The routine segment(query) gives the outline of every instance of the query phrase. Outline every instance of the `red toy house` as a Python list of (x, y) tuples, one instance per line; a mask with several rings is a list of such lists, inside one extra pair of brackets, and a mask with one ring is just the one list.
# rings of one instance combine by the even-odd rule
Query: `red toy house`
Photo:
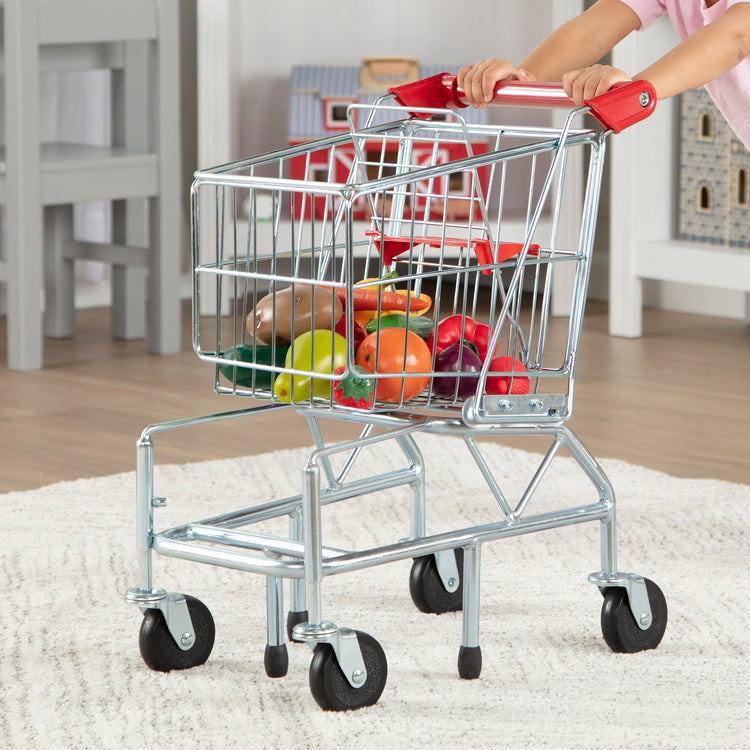
[[(288, 133), (289, 146), (293, 146), (351, 130), (347, 108), (352, 104), (371, 105), (391, 87), (443, 72), (445, 67), (420, 67), (414, 58), (368, 58), (359, 66), (294, 66), (291, 76)], [(294, 179), (347, 183), (373, 180), (388, 176), (388, 170), (382, 164), (396, 161), (398, 145), (395, 141), (386, 145), (386, 153), (381, 153), (382, 141), (378, 141), (371, 159), (365, 147), (366, 174), (352, 175), (355, 154), (353, 145), (349, 143), (334, 150), (325, 149), (309, 152), (292, 160), (290, 176)], [(451, 201), (450, 197), (467, 198), (472, 192), (474, 175), (469, 172), (456, 172), (442, 178), (447, 184), (420, 187), (417, 182), (415, 199), (417, 211), (424, 212), (426, 193), (441, 193), (448, 196), (449, 203), (447, 211), (450, 218), (461, 218), (468, 200)], [(466, 144), (461, 140), (446, 140), (440, 144), (439, 161), (453, 161), (468, 156)], [(413, 145), (411, 160), (412, 166), (435, 163), (434, 142), (425, 143), (422, 147), (417, 140)], [(486, 110), (467, 109), (460, 112), (468, 123), (483, 123), (487, 121)], [(361, 128), (368, 111), (364, 109), (352, 111), (353, 128)], [(364, 200), (355, 210), (355, 219), (369, 219), (370, 209)], [(487, 152), (487, 143), (477, 139), (470, 144), (473, 155)], [(429, 212), (442, 212), (444, 208), (432, 197)], [(315, 209), (316, 216), (323, 215), (323, 197)], [(486, 177), (480, 169), (478, 176), (482, 188), (486, 187)], [(392, 119), (401, 119), (402, 115), (395, 112)], [(298, 216), (303, 208), (297, 205), (295, 212)]]

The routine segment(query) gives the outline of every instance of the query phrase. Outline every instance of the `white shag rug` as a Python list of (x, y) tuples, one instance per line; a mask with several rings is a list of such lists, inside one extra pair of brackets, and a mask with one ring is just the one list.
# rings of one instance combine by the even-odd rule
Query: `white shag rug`
[[(144, 666), (137, 647), (141, 613), (123, 600), (124, 591), (138, 583), (134, 538), (134, 473), (51, 485), (37, 491), (0, 495), (4, 527), (0, 571), (4, 599), (0, 617), (0, 748), (267, 748), (271, 750), (465, 747), (478, 748), (750, 748), (750, 595), (749, 556), (750, 487), (711, 480), (683, 480), (616, 461), (601, 460), (616, 489), (619, 505), (619, 569), (651, 577), (664, 591), (669, 607), (669, 624), (659, 649), (632, 655), (612, 653), (602, 639), (599, 622), (601, 595), (585, 578), (599, 566), (599, 524), (583, 524), (483, 545), (481, 631), (483, 670), (479, 680), (461, 681), (455, 668), (461, 633), (461, 614), (425, 615), (415, 609), (408, 593), (409, 560), (325, 580), (324, 613), (329, 620), (370, 633), (381, 643), (388, 659), (389, 679), (378, 704), (350, 713), (322, 712), (308, 689), (309, 647), (290, 644), (288, 676), (277, 680), (264, 676), (265, 580), (254, 575), (156, 557), (154, 585), (200, 597), (213, 612), (217, 641), (206, 665), (185, 672), (155, 673)], [(157, 467), (155, 494), (168, 496), (168, 507), (156, 511), (159, 526), (194, 520), (296, 493), (306, 451), (292, 450), (243, 459)], [(463, 444), (455, 438), (417, 437), (427, 462), (429, 532), (444, 530), (497, 518), (497, 507)], [(325, 508), (327, 543), (355, 547), (402, 538), (408, 531), (406, 492), (402, 489)], [(570, 457), (556, 458), (539, 494), (577, 505), (594, 492)], [(508, 496), (534, 473), (539, 456), (493, 444), (485, 452)], [(388, 443), (373, 449), (369, 461), (393, 462), (396, 448)]]

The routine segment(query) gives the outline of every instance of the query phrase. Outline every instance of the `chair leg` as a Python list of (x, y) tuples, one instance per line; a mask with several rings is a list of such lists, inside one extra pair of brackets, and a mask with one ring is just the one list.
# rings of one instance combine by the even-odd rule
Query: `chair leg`
[(145, 335), (145, 290), (146, 284), (145, 269), (120, 266), (112, 266), (112, 310), (111, 331), (113, 339), (126, 340), (144, 339)]
[(73, 205), (68, 205), (46, 206), (44, 210), (45, 258), (45, 305), (44, 328), (46, 335), (53, 338), (65, 338), (73, 336), (75, 327), (74, 278), (74, 260), (65, 257), (65, 244), (73, 238)]
[[(143, 339), (146, 334), (146, 269), (138, 267), (128, 267), (120, 265), (112, 265), (112, 314), (111, 329), (113, 338), (123, 340)], [(138, 247), (147, 245), (147, 218), (145, 200), (132, 199), (125, 201), (113, 201), (113, 242)]]
[(41, 230), (41, 206), (38, 219), (32, 219), (29, 211), (22, 211), (23, 216), (14, 213), (14, 201), (9, 198), (6, 227), (7, 277), (8, 281), (6, 285), (7, 357), (8, 369), (24, 371), (41, 369), (43, 360), (42, 307), (41, 291), (42, 285)]
[(179, 352), (181, 343), (180, 268), (179, 238), (174, 231), (179, 228), (179, 221), (167, 221), (167, 217), (161, 211), (169, 201), (153, 198), (149, 200), (151, 236), (150, 246), (151, 260), (149, 271), (149, 351), (158, 354), (170, 354)]
[(34, 370), (42, 367), (42, 325), (41, 302), (42, 278), (42, 214), (40, 196), (38, 118), (39, 76), (35, 19), (38, 10), (35, 3), (5, 2), (4, 7), (4, 53), (6, 165), (6, 245), (5, 250), (7, 278), (7, 350), (8, 368), (15, 370)]
[(159, 5), (161, 33), (157, 50), (158, 81), (155, 99), (158, 111), (156, 123), (156, 140), (160, 160), (159, 197), (150, 200), (151, 247), (153, 251), (149, 280), (150, 350), (161, 355), (180, 351), (181, 337), (180, 280), (182, 256), (181, 250), (181, 140), (179, 83), (179, 29), (169, 19), (174, 17), (179, 3), (175, 0), (163, 0)]

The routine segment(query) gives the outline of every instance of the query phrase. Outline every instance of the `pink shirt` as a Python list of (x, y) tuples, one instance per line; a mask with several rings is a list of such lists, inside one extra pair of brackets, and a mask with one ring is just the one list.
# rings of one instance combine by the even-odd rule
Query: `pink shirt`
[[(641, 21), (641, 30), (645, 29), (666, 12), (678, 37), (682, 41), (695, 32), (715, 20), (724, 13), (729, 6), (749, 0), (719, 0), (713, 7), (707, 8), (704, 0), (621, 0), (637, 14)], [(716, 105), (736, 134), (743, 142), (750, 149), (750, 58), (745, 58), (738, 65), (705, 86)]]

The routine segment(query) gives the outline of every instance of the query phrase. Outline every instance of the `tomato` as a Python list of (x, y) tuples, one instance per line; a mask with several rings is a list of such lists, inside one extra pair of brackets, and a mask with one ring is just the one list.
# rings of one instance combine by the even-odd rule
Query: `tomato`
[(429, 375), (405, 377), (404, 373), (415, 372), (429, 373), (432, 365), (431, 353), (424, 340), (412, 332), (401, 328), (384, 328), (368, 335), (357, 350), (356, 363), (367, 371), (378, 374), (383, 373), (398, 373), (401, 377), (383, 378), (376, 379), (376, 400), (392, 403), (400, 403), (419, 395), (429, 382)]

